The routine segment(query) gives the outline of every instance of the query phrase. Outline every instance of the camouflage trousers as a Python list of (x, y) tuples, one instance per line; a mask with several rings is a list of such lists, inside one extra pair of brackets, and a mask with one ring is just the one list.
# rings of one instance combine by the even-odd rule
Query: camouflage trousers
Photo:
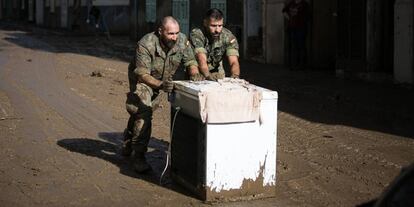
[(154, 91), (151, 87), (141, 83), (138, 83), (135, 92), (129, 92), (127, 95), (126, 105), (126, 109), (130, 116), (128, 122), (126, 132), (124, 136), (124, 142), (131, 142), (132, 148), (136, 153), (143, 153), (147, 152), (147, 147), (151, 136), (152, 126), (152, 116), (154, 109), (156, 105), (158, 95), (158, 91)]

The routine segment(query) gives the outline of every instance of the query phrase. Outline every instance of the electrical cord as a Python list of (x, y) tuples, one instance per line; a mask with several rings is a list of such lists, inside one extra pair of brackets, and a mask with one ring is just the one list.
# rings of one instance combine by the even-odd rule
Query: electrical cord
[(162, 173), (160, 177), (159, 184), (162, 185), (162, 180), (167, 169), (170, 164), (171, 154), (171, 148), (173, 135), (175, 124), (176, 118), (178, 113), (181, 109), (182, 108), (177, 106), (175, 109), (176, 110), (173, 119), (170, 134), (170, 143), (168, 148), (166, 160), (166, 164)]

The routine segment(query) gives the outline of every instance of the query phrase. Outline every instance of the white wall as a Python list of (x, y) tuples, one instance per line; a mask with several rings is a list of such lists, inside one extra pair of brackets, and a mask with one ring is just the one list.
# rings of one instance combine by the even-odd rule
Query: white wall
[(413, 50), (413, 0), (396, 0), (394, 8), (394, 78), (396, 82), (403, 83), (413, 83), (414, 72), (413, 57), (414, 59)]

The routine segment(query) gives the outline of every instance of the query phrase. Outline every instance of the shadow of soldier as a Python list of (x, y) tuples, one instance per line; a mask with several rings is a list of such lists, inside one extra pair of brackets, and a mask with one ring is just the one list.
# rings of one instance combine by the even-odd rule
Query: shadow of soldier
[(141, 179), (180, 193), (188, 196), (192, 196), (182, 188), (180, 186), (174, 185), (169, 175), (169, 169), (164, 175), (161, 184), (160, 182), (160, 178), (166, 163), (166, 155), (168, 148), (168, 142), (151, 137), (148, 145), (149, 149), (146, 155), (147, 160), (153, 170), (145, 174), (139, 174), (134, 171), (132, 167), (132, 157), (124, 157), (120, 155), (122, 133), (110, 133), (104, 132), (99, 134), (99, 137), (105, 140), (100, 140), (88, 138), (67, 138), (57, 141), (57, 145), (70, 151), (105, 160), (119, 167), (121, 174), (131, 177)]
[[(160, 184), (167, 186), (171, 185), (171, 181), (168, 176), (168, 173), (165, 173), (161, 183), (160, 182), (160, 178), (166, 164), (166, 159), (169, 143), (165, 141), (152, 137), (150, 139), (148, 146), (148, 151), (146, 154), (147, 161), (151, 166), (152, 169), (150, 173), (142, 174), (138, 174), (133, 171), (132, 167), (133, 155), (129, 157), (124, 157), (120, 155), (121, 148), (123, 136), (123, 133), (113, 132), (100, 132), (98, 134), (99, 138), (103, 139), (116, 145), (117, 147), (116, 152), (118, 156), (122, 159), (127, 161), (127, 168), (135, 175), (138, 175), (139, 178), (146, 177), (150, 178), (150, 180), (147, 180), (155, 184)], [(138, 176), (131, 176), (136, 177)], [(122, 174), (122, 168), (121, 171)]]

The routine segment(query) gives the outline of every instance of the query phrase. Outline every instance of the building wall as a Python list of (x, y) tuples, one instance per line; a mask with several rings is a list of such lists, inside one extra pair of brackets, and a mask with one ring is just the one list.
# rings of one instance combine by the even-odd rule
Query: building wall
[[(158, 12), (157, 10), (158, 4), (157, 6), (158, 0), (152, 0), (151, 4), (152, 3), (155, 3), (155, 14), (154, 11), (147, 11), (147, 9), (151, 9), (152, 8), (147, 8), (148, 4), (147, 0), (130, 0), (133, 1), (134, 7), (131, 11), (131, 15), (135, 15), (136, 17), (131, 24), (134, 28), (130, 28), (130, 35), (132, 38), (132, 40), (137, 41), (150, 31), (154, 31), (156, 22), (156, 18)], [(154, 14), (155, 16), (154, 20), (152, 17)]]
[(66, 0), (61, 0), (55, 1), (45, 0), (43, 10), (44, 14), (43, 19), (44, 17), (44, 22), (43, 26), (50, 28), (60, 28), (61, 24), (61, 12), (56, 5), (60, 5), (61, 3), (61, 1), (65, 1)]
[(265, 0), (264, 3), (263, 25), (264, 35), (263, 39), (264, 43), (264, 56), (267, 63), (277, 64), (284, 65), (284, 45), (285, 39), (284, 18), (282, 12), (284, 5), (284, 0)]
[(24, 20), (27, 21), (28, 19), (28, 14), (29, 16), (28, 9), (28, 0), (20, 0), (20, 7), (19, 5), (20, 11), (20, 20)]
[[(39, 10), (43, 10), (43, 21), (42, 25), (51, 28), (62, 28), (75, 31), (79, 33), (89, 34), (95, 32), (95, 26), (91, 23), (88, 24), (86, 21), (88, 17), (88, 9), (86, 0), (44, 0), (44, 6)], [(128, 34), (130, 26), (130, 16), (129, 0), (107, 1), (109, 0), (93, 0), (93, 5), (97, 7), (100, 10), (101, 18), (104, 18), (107, 28), (111, 34)], [(38, 3), (36, 0), (36, 19), (42, 16), (39, 12)]]
[(2, 19), (6, 19), (7, 17), (7, 13), (6, 9), (7, 7), (7, 3), (6, 1), (8, 0), (0, 0), (1, 3), (0, 8), (1, 6), (1, 11), (0, 11), (1, 13), (1, 17)]
[[(131, 14), (135, 15), (138, 17), (130, 24), (137, 29), (131, 29), (131, 36), (137, 36), (136, 40), (140, 38), (147, 33), (155, 29), (154, 23), (148, 22), (146, 19), (148, 15), (148, 11), (146, 11), (146, 1), (131, 0), (136, 6), (133, 10), (132, 8)], [(243, 17), (242, 12), (243, 14), (243, 0), (227, 0), (225, 3), (228, 5), (232, 5), (231, 9), (226, 10), (226, 15), (225, 26), (233, 32), (241, 43), (242, 37)], [(202, 27), (203, 18), (206, 11), (211, 8), (211, 1), (209, 0), (205, 1), (203, 0), (188, 0), (189, 6), (189, 10), (187, 6), (179, 7), (188, 11), (179, 11), (180, 15), (185, 16), (183, 13), (188, 13), (189, 17), (188, 26), (189, 30), (198, 27)], [(169, 15), (173, 15), (173, 0), (156, 0), (156, 13), (155, 11), (156, 19), (158, 20), (165, 16)], [(181, 1), (175, 1), (176, 3)], [(138, 35), (134, 35), (135, 32)]]
[(210, 8), (210, 0), (191, 0), (190, 3), (190, 29), (198, 27), (198, 28), (202, 26), (203, 22), (204, 15), (207, 10), (207, 8)]
[(35, 12), (36, 24), (40, 26), (43, 26), (44, 22), (44, 0), (35, 0)]
[(172, 15), (172, 0), (157, 0), (157, 11), (156, 13), (157, 21), (164, 17), (164, 16), (168, 16)]
[(414, 72), (413, 57), (414, 59), (413, 50), (414, 41), (413, 38), (414, 33), (413, 30), (413, 23), (414, 19), (413, 14), (414, 10), (413, 1), (411, 0), (396, 0), (394, 10), (395, 17), (394, 18), (394, 78), (396, 82), (403, 83), (413, 83), (414, 76)]
[(30, 22), (34, 22), (35, 20), (35, 0), (28, 0), (28, 21)]
[(188, 35), (190, 31), (189, 24), (190, 18), (189, 14), (190, 6), (190, 0), (172, 0), (172, 16), (174, 16), (176, 18), (180, 25), (180, 32), (184, 33), (184, 34)]
[(57, 13), (59, 13), (60, 18), (60, 26), (61, 28), (65, 28), (69, 29), (71, 25), (69, 22), (69, 14), (70, 16), (69, 9), (69, 1), (67, 0), (61, 0), (58, 9), (55, 8), (54, 10), (57, 10)]
[(353, 73), (357, 71), (365, 70), (366, 64), (366, 6), (365, 1), (357, 0), (338, 0), (338, 18), (337, 16), (338, 31), (337, 36), (338, 40), (336, 56), (336, 71), (339, 76), (346, 75), (345, 73)]
[(0, 20), (4, 19), (3, 18), (3, 6), (4, 0), (0, 0)]
[(337, 39), (337, 0), (312, 0), (310, 3), (312, 8), (311, 13), (312, 16), (308, 23), (310, 23), (308, 37), (308, 63), (311, 67), (321, 69), (327, 69), (334, 70), (335, 66), (336, 59)]
[[(226, 14), (225, 27), (229, 29), (236, 37), (238, 41), (240, 48), (241, 52), (244, 45), (243, 44), (243, 40), (242, 42), (244, 32), (243, 31), (243, 17), (244, 13), (243, 8), (244, 1), (242, 0), (227, 0), (226, 5)], [(207, 7), (203, 13), (204, 14), (210, 7), (209, 5), (208, 9)]]
[(244, 15), (245, 16), (244, 21), (244, 28), (243, 32), (244, 34), (243, 43), (245, 46), (243, 51), (244, 55), (244, 58), (254, 59), (256, 60), (263, 61), (263, 15), (262, 17), (263, 9), (263, 0), (246, 0), (244, 4), (245, 4)]
[(129, 30), (129, 5), (124, 5), (126, 6), (99, 6), (99, 8), (105, 19), (105, 21), (109, 30), (111, 34), (128, 34)]
[(0, 6), (0, 19), (19, 19), (19, 10), (17, 9), (18, 5), (16, 4), (20, 4), (20, 2), (9, 0), (0, 0), (1, 5)]
[(366, 55), (367, 65), (367, 71), (377, 71), (380, 66), (381, 51), (382, 47), (383, 40), (382, 33), (382, 28), (384, 25), (383, 15), (382, 8), (382, 3), (385, 1), (373, 0), (367, 0), (367, 31), (366, 35), (367, 43), (367, 51)]
[(129, 20), (129, 31), (130, 39), (134, 41), (138, 40), (137, 39), (138, 27), (138, 20), (137, 22), (138, 16), (138, 1), (136, 0), (130, 0), (130, 5), (129, 9), (130, 13)]

